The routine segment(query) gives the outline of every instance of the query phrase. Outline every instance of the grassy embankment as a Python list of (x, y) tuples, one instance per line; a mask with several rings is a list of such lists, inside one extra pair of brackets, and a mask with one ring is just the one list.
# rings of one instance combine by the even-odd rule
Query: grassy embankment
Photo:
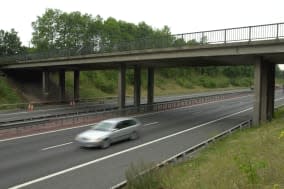
[[(176, 75), (172, 76), (166, 76), (162, 74), (157, 71), (155, 74), (155, 87), (154, 91), (156, 96), (195, 93), (200, 92), (222, 90), (226, 89), (226, 90), (239, 88), (250, 87), (251, 83), (251, 78), (243, 77), (231, 79), (223, 75), (211, 76), (204, 76), (194, 73), (188, 77)], [(80, 98), (93, 98), (111, 96), (117, 96), (117, 77), (118, 73), (115, 71), (106, 71), (102, 72), (96, 71), (98, 72), (82, 72), (80, 76)], [(133, 96), (133, 72), (128, 70), (127, 72), (126, 85), (126, 94), (129, 96)], [(69, 72), (66, 75), (66, 80), (67, 90), (72, 95), (73, 85), (73, 73)], [(145, 71), (142, 74), (142, 84), (141, 90), (144, 97), (147, 95), (147, 75)]]
[(20, 103), (22, 101), (21, 98), (17, 92), (13, 89), (12, 88), (8, 83), (6, 78), (2, 77), (0, 77), (0, 105), (3, 104), (9, 104)]
[(133, 179), (133, 175), (138, 172), (137, 167), (129, 170), (127, 174), (130, 182), (127, 189), (188, 189), (192, 188), (197, 189), (284, 189), (284, 108), (276, 113), (276, 119), (270, 123), (264, 124), (259, 127), (255, 127), (239, 131), (213, 144), (202, 150), (192, 159), (174, 165), (170, 165), (163, 168), (144, 175), (138, 179)]

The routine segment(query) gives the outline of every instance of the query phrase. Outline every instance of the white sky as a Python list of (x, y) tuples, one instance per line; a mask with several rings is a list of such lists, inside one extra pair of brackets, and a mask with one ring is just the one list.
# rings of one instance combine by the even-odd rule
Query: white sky
[(87, 13), (94, 16), (99, 15), (105, 20), (109, 17), (113, 17), (118, 20), (122, 20), (136, 24), (143, 21), (155, 28), (161, 28), (165, 25), (169, 26), (173, 34), (199, 31), (206, 30), (221, 29), (231, 27), (236, 27), (252, 25), (265, 24), (280, 22), (284, 22), (284, 0), (192, 0), (104, 0), (16, 0), (0, 0), (0, 29), (8, 31), (12, 28), (16, 30), (23, 44), (28, 45), (31, 39), (32, 31), (31, 23), (37, 19), (37, 16), (42, 16), (47, 8), (54, 8), (59, 9), (65, 12), (80, 11), (82, 14)]

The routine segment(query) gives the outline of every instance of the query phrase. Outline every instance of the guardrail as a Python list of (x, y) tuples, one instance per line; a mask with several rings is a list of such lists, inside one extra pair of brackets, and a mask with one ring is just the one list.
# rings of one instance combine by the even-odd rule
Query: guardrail
[(244, 27), (230, 28), (215, 30), (170, 35), (165, 34), (164, 36), (160, 37), (152, 37), (142, 38), (130, 41), (123, 41), (116, 39), (111, 38), (106, 40), (108, 42), (100, 41), (96, 42), (96, 45), (75, 47), (67, 49), (52, 49), (48, 50), (48, 51), (30, 54), (22, 54), (0, 58), (2, 65), (7, 64), (10, 62), (15, 63), (15, 60), (20, 61), (28, 61), (33, 60), (60, 57), (66, 57), (90, 54), (96, 54), (110, 52), (119, 52), (135, 50), (152, 49), (175, 47), (189, 46), (200, 45), (221, 44), (225, 45), (229, 43), (241, 42), (245, 42), (249, 43), (253, 41), (268, 40), (275, 40), (275, 42), (279, 42), (277, 41), (284, 38), (284, 23), (276, 23), (272, 24), (250, 26)]
[(223, 94), (219, 94), (208, 96), (197, 97), (186, 99), (172, 101), (159, 103), (155, 103), (151, 105), (142, 105), (138, 107), (126, 107), (125, 109), (119, 110), (115, 107), (111, 107), (107, 110), (102, 111), (98, 110), (94, 110), (94, 112), (86, 112), (82, 113), (75, 112), (68, 115), (64, 115), (64, 117), (58, 116), (52, 115), (54, 116), (41, 117), (38, 119), (33, 119), (29, 118), (25, 120), (19, 120), (16, 122), (4, 122), (0, 123), (0, 136), (10, 132), (13, 130), (14, 134), (20, 134), (25, 132), (25, 128), (32, 128), (37, 131), (42, 131), (49, 130), (54, 128), (59, 129), (61, 128), (72, 127), (85, 124), (89, 124), (100, 120), (118, 116), (123, 116), (134, 115), (142, 113), (166, 111), (172, 109), (185, 107), (205, 103), (213, 102), (241, 96), (246, 95), (252, 93), (248, 91), (247, 92), (229, 93)]
[[(0, 104), (0, 110), (20, 110), (18, 111), (24, 110), (28, 110), (28, 106), (31, 105), (33, 105), (34, 109), (39, 109), (44, 106), (53, 105), (60, 105), (69, 104), (74, 100), (72, 99), (68, 100), (62, 101), (33, 101), (26, 103), (18, 103), (4, 104)], [(117, 102), (117, 98), (119, 98), (114, 96), (111, 96), (107, 97), (89, 98), (83, 99), (79, 99), (77, 103), (81, 104), (84, 103), (88, 103), (103, 104), (107, 102)], [(125, 96), (128, 98), (129, 98), (129, 96)]]
[[(252, 120), (247, 120), (219, 134), (200, 143), (181, 152), (157, 164), (153, 167), (149, 169), (142, 171), (138, 176), (142, 175), (150, 171), (152, 171), (156, 169), (158, 169), (165, 166), (166, 165), (174, 163), (181, 159), (184, 159), (189, 155), (195, 152), (213, 142), (237, 130), (240, 130), (244, 128), (245, 127), (251, 127), (252, 125)], [(127, 185), (127, 181), (125, 180), (120, 183), (110, 188), (113, 189), (120, 189), (126, 186)]]

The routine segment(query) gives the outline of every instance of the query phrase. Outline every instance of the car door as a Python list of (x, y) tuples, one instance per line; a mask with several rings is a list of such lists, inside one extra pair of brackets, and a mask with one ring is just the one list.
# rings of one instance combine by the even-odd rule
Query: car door
[(127, 128), (126, 126), (125, 131), (125, 137), (129, 138), (130, 136), (133, 132), (136, 132), (137, 128), (137, 122), (134, 120), (132, 119), (130, 119), (126, 121)]
[(123, 140), (126, 133), (126, 132), (125, 128), (127, 127), (127, 123), (125, 121), (121, 121), (117, 123), (117, 124), (114, 128), (115, 130), (112, 135), (112, 141), (116, 142), (117, 141)]

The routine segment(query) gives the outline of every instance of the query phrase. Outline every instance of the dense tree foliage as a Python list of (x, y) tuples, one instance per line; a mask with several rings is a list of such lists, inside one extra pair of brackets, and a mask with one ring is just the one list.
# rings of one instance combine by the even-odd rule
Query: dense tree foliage
[(4, 56), (15, 55), (21, 53), (24, 49), (21, 44), (20, 38), (17, 36), (17, 32), (13, 29), (12, 28), (10, 32), (2, 30), (0, 30), (0, 56)]
[[(137, 25), (123, 21), (118, 21), (114, 18), (110, 17), (104, 21), (100, 16), (93, 17), (90, 15), (77, 12), (66, 13), (56, 9), (47, 9), (45, 13), (41, 16), (38, 16), (36, 21), (31, 24), (34, 30), (32, 39), (32, 43), (38, 51), (58, 49), (68, 49), (72, 48), (80, 50), (88, 49), (94, 51), (111, 49), (118, 50), (125, 50), (133, 45), (139, 48), (139, 44), (145, 46), (145, 42), (150, 47), (155, 47), (165, 45), (163, 40), (159, 39), (171, 35), (170, 30), (166, 25), (161, 29), (154, 29), (143, 21)], [(168, 37), (167, 43), (174, 43), (176, 39)], [(160, 41), (147, 41), (147, 39), (151, 39), (153, 38), (157, 39)]]

